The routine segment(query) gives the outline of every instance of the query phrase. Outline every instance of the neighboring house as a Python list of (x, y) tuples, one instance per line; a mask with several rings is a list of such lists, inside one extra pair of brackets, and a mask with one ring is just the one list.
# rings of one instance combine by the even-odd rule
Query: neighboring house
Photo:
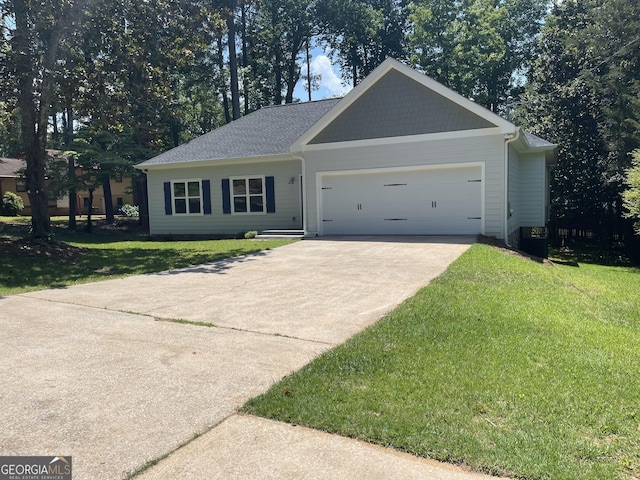
[[(21, 197), (25, 206), (30, 205), (27, 190), (26, 183), (21, 172), (25, 170), (26, 166), (24, 159), (10, 158), (0, 158), (0, 200), (7, 191), (15, 193)], [(22, 213), (30, 215), (30, 209), (25, 208)], [(29, 213), (25, 213), (27, 210)]]
[(424, 75), (392, 59), (387, 59), (344, 98), (263, 108), (136, 166), (147, 174), (151, 234), (236, 234), (247, 230), (300, 229), (307, 235), (395, 235), (483, 234), (514, 241), (521, 226), (545, 226), (548, 212), (548, 170), (555, 160), (556, 146), (527, 132)]
[[(19, 195), (23, 200), (25, 207), (21, 214), (26, 215), (31, 215), (30, 204), (24, 174), (26, 163), (24, 159), (14, 158), (0, 158), (0, 199), (5, 192), (10, 191)], [(113, 207), (115, 211), (125, 204), (133, 204), (132, 181), (130, 177), (121, 177), (110, 180), (111, 186)], [(69, 203), (68, 196), (59, 199), (51, 197), (49, 201), (49, 215), (69, 215)], [(105, 204), (103, 190), (101, 186), (94, 191), (93, 214), (105, 214)], [(77, 195), (76, 211), (78, 215), (87, 213), (89, 195), (87, 191), (80, 191)], [(82, 174), (82, 169), (76, 168), (77, 175)]]

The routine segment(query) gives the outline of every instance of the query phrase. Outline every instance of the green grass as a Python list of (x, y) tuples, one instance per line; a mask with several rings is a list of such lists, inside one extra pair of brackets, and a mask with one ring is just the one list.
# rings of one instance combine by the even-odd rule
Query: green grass
[[(55, 236), (56, 242), (86, 249), (83, 253), (71, 258), (61, 258), (53, 250), (51, 256), (19, 255), (12, 251), (3, 250), (0, 244), (0, 295), (11, 294), (133, 275), (156, 272), (195, 265), (258, 252), (291, 243), (287, 240), (210, 240), (188, 241), (153, 241), (143, 236), (102, 229), (98, 228), (93, 234), (68, 232), (61, 227), (63, 220), (55, 218), (52, 224), (58, 226)], [(29, 217), (12, 218), (0, 217), (0, 222), (11, 221), (10, 225), (0, 226), (0, 237), (16, 239), (28, 233)]]
[(245, 412), (337, 433), (443, 461), (465, 465), (482, 472), (531, 479), (607, 479), (640, 477), (640, 272), (639, 268), (579, 263), (574, 258), (564, 264), (547, 265), (512, 255), (491, 246), (476, 244), (445, 273), (374, 326), (290, 376), (244, 406)]

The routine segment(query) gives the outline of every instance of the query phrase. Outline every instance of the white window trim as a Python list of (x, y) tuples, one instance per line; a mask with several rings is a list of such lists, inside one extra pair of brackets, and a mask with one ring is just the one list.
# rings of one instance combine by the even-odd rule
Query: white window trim
[[(171, 204), (173, 215), (182, 216), (204, 216), (204, 207), (202, 183), (202, 179), (197, 179), (181, 179), (171, 180)], [(186, 202), (187, 212), (185, 213), (176, 213), (175, 202), (176, 199), (174, 185), (178, 183), (185, 183), (185, 197), (176, 197), (181, 199), (184, 198)], [(200, 213), (189, 213), (189, 198), (199, 198), (200, 202)], [(199, 185), (199, 193), (200, 193), (198, 197), (189, 197), (188, 192), (188, 183), (196, 181)]]
[[(267, 215), (267, 211), (266, 180), (266, 175), (243, 175), (241, 176), (229, 177), (230, 185), (229, 189), (230, 191), (231, 215)], [(263, 212), (250, 212), (250, 196), (248, 183), (249, 179), (261, 179), (262, 183), (262, 198)], [(235, 212), (235, 205), (233, 189), (233, 184), (234, 180), (244, 180), (246, 187), (246, 193), (244, 196), (247, 200), (247, 212)], [(240, 198), (240, 195), (236, 196)]]

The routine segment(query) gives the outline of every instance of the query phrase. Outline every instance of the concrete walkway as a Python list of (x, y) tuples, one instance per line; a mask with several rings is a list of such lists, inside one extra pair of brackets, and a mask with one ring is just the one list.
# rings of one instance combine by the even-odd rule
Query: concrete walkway
[[(335, 436), (252, 417), (236, 415), (234, 411), (248, 399), (266, 390), (270, 385), (371, 324), (440, 273), (472, 243), (471, 238), (385, 238), (363, 237), (303, 241), (267, 252), (180, 270), (0, 298), (0, 377), (5, 385), (0, 390), (0, 455), (73, 455), (74, 480), (123, 478), (148, 462), (171, 454), (138, 478), (356, 478), (391, 478), (400, 470), (404, 478), (471, 479), (480, 476)], [(204, 323), (215, 326), (176, 323), (172, 320)]]

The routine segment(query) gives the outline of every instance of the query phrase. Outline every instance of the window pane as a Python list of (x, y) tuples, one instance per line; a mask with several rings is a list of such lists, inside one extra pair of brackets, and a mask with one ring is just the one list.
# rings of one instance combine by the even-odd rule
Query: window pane
[(187, 207), (186, 200), (184, 199), (176, 199), (175, 202), (175, 213), (180, 214), (188, 213), (187, 212)]
[(174, 183), (174, 197), (184, 197), (186, 196), (186, 192), (185, 183)]
[(189, 213), (193, 214), (196, 213), (201, 213), (200, 206), (200, 199), (198, 198), (190, 198), (189, 201)]
[(262, 180), (263, 179), (260, 178), (256, 179), (250, 179), (249, 182), (249, 193), (253, 195), (260, 194), (262, 194)]
[(260, 196), (251, 196), (250, 199), (250, 211), (253, 212), (262, 212), (264, 211), (263, 206), (263, 199), (262, 195), (258, 195)]
[(199, 182), (189, 182), (188, 185), (188, 195), (191, 197), (199, 197), (200, 195), (200, 186)]
[(242, 180), (233, 180), (233, 195), (245, 195), (246, 193), (246, 183), (244, 179), (240, 179)]
[(240, 213), (243, 212), (247, 212), (247, 204), (246, 197), (234, 197), (234, 212)]

